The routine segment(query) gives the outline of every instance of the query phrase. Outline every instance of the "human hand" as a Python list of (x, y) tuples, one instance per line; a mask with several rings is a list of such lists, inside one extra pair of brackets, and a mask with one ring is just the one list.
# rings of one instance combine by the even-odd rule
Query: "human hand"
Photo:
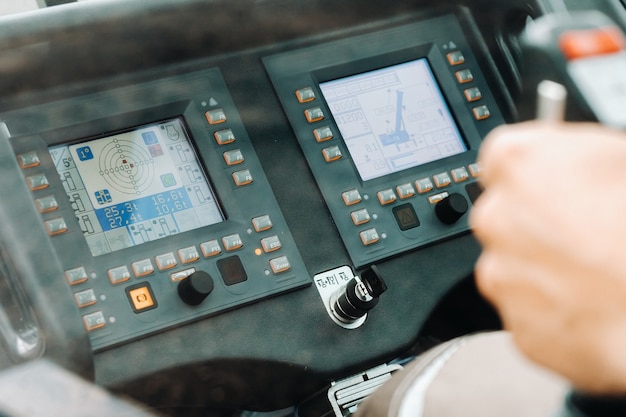
[(626, 134), (593, 124), (552, 124), (532, 122), (495, 129), (484, 142), (479, 157), (485, 189), (472, 210), (470, 221), (474, 233), (484, 248), (476, 266), (476, 277), (479, 290), (499, 311), (505, 328), (511, 331), (520, 349), (533, 360), (565, 376), (578, 388), (593, 393), (626, 393), (626, 222), (624, 218), (626, 211)]

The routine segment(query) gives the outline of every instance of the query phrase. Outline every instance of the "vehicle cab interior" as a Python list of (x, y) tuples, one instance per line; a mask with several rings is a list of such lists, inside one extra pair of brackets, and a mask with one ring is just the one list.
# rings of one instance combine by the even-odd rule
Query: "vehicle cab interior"
[[(39, 0), (30, 7), (4, 0), (0, 28), (0, 393), (0, 416), (35, 416), (37, 406), (61, 415), (345, 417), (396, 371), (428, 349), (459, 336), (502, 328), (497, 314), (476, 290), (472, 270), (481, 250), (470, 229), (467, 218), (481, 192), (478, 152), (483, 139), (498, 125), (537, 118), (537, 87), (546, 79), (567, 87), (566, 119), (591, 120), (626, 127), (623, 114), (615, 111), (626, 96), (614, 87), (626, 67), (608, 57), (625, 52), (626, 5), (623, 0), (328, 1), (248, 0)], [(578, 64), (588, 58), (605, 63), (606, 76), (592, 77)]]

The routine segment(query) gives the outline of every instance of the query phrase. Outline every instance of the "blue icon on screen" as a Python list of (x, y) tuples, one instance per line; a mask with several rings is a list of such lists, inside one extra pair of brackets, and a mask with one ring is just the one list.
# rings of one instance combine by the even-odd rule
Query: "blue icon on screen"
[(77, 154), (80, 161), (85, 161), (90, 160), (94, 158), (91, 148), (88, 146), (84, 146), (86, 147), (81, 147), (76, 149)]
[(141, 134), (145, 145), (153, 145), (157, 143), (158, 143), (158, 139), (154, 131), (147, 131), (149, 132), (144, 132)]
[(102, 189), (104, 190), (96, 191), (95, 194), (96, 200), (99, 204), (103, 205), (112, 202), (112, 198), (109, 190), (107, 189)]

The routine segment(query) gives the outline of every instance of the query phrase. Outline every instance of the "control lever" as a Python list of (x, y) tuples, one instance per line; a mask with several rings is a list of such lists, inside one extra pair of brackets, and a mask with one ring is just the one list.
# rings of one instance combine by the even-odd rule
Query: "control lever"
[[(605, 14), (597, 11), (581, 11), (564, 14), (552, 14), (539, 18), (527, 26), (521, 37), (521, 43), (524, 66), (522, 76), (525, 87), (519, 105), (521, 119), (533, 119), (535, 115), (544, 120), (558, 120), (563, 118), (562, 114), (567, 110), (567, 119), (579, 121), (590, 120), (618, 128), (626, 129), (626, 114), (623, 110), (626, 106), (626, 36), (621, 28)], [(547, 95), (548, 108), (535, 110), (536, 104), (534, 93), (543, 89)], [(561, 108), (560, 102), (566, 101), (560, 89), (567, 91), (567, 107)], [(554, 84), (545, 83), (544, 79), (563, 85), (557, 88)]]
[(344, 323), (353, 323), (363, 317), (378, 303), (380, 295), (387, 290), (387, 286), (379, 272), (376, 265), (372, 265), (363, 272), (360, 277), (356, 276), (349, 281), (346, 285), (338, 289), (331, 297), (331, 310), (336, 319)]

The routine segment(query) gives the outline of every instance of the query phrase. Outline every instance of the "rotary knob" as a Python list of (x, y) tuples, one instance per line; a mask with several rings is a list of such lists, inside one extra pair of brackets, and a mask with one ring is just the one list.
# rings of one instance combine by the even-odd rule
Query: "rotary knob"
[(438, 218), (442, 223), (450, 225), (454, 223), (468, 211), (468, 203), (464, 196), (458, 193), (453, 193), (437, 203), (435, 207), (435, 212)]
[(196, 271), (179, 282), (178, 287), (178, 295), (185, 303), (192, 306), (196, 306), (203, 302), (206, 297), (214, 290), (214, 282), (212, 277), (207, 273), (203, 271)]
[(387, 290), (387, 286), (378, 270), (376, 265), (372, 265), (362, 273), (360, 278), (356, 277), (349, 281), (346, 286), (339, 289), (334, 295), (335, 297), (332, 310), (336, 318), (341, 322), (350, 324), (356, 321), (377, 305), (380, 295)]

